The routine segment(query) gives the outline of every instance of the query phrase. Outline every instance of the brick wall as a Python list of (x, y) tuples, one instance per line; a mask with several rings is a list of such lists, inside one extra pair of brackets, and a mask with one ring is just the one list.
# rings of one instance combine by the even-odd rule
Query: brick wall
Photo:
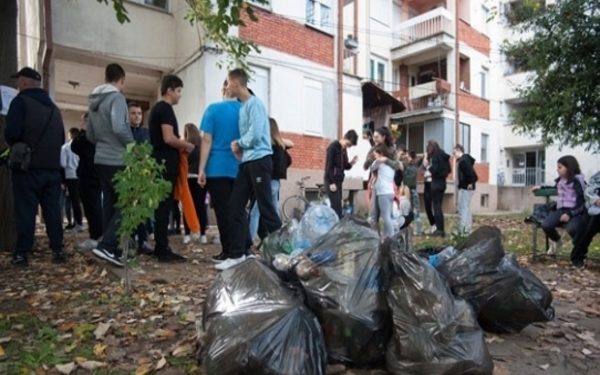
[(485, 183), (485, 184), (489, 183), (489, 163), (475, 163), (474, 168), (476, 173), (478, 177), (478, 183)]
[(321, 64), (334, 67), (334, 37), (309, 27), (303, 24), (254, 6), (255, 13), (258, 18), (257, 22), (251, 21), (244, 11), (242, 18), (247, 26), (239, 28), (239, 34), (242, 39), (252, 41), (261, 46), (267, 47)]
[(293, 160), (291, 168), (300, 169), (312, 169), (324, 171), (325, 164), (326, 150), (331, 140), (316, 136), (311, 136), (294, 133), (282, 133), (282, 136), (294, 142), (294, 147), (289, 152)]
[(467, 91), (463, 90), (460, 90), (459, 99), (459, 109), (466, 112), (474, 115), (481, 118), (487, 119), (489, 120), (490, 116), (489, 101), (480, 97), (473, 95)]
[(463, 20), (461, 19), (459, 23), (459, 40), (464, 42), (468, 45), (489, 57), (490, 55), (490, 39), (485, 35), (475, 29)]

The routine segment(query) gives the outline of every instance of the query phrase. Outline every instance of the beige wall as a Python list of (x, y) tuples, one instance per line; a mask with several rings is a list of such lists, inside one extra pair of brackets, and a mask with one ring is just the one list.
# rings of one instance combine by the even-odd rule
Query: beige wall
[(498, 210), (503, 211), (527, 211), (531, 212), (534, 204), (539, 203), (544, 203), (546, 198), (534, 196), (530, 187), (499, 186), (498, 189)]

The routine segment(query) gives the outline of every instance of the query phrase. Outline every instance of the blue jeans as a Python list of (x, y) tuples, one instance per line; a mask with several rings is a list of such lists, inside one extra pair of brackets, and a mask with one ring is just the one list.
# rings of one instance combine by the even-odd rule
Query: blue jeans
[(576, 236), (578, 229), (581, 228), (583, 223), (584, 223), (585, 215), (579, 215), (571, 218), (566, 224), (561, 222), (560, 219), (561, 215), (570, 211), (570, 209), (561, 208), (555, 211), (550, 212), (542, 224), (542, 228), (550, 240), (557, 242), (561, 238), (559, 234), (555, 228), (563, 226), (573, 240)]
[(459, 221), (458, 230), (460, 233), (464, 233), (468, 234), (471, 230), (472, 224), (471, 201), (474, 194), (474, 190), (459, 189), (458, 194), (458, 211)]
[[(254, 203), (250, 212), (249, 226), (251, 239), (254, 241), (258, 236), (258, 232), (260, 217), (259, 209), (256, 201)], [(271, 190), (272, 202), (280, 218), (279, 207), (279, 198), (280, 184), (280, 180), (273, 179), (271, 182)]]
[(415, 231), (418, 236), (422, 233), (422, 225), (420, 211), (420, 203), (419, 196), (418, 192), (416, 188), (412, 188), (410, 189), (411, 197), (411, 204), (413, 209), (414, 217), (414, 221), (416, 225), (416, 227)]

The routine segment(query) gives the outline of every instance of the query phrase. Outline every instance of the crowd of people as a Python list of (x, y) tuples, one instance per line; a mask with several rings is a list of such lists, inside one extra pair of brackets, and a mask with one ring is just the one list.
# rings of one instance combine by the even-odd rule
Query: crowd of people
[[(150, 109), (147, 130), (143, 125), (143, 109), (139, 103), (127, 102), (122, 92), (125, 86), (126, 73), (119, 64), (109, 64), (105, 70), (105, 81), (90, 93), (88, 111), (82, 116), (80, 128), (70, 128), (65, 142), (64, 126), (60, 111), (41, 87), (41, 75), (31, 68), (24, 68), (15, 74), (19, 93), (11, 103), (7, 117), (5, 136), (12, 148), (10, 164), (12, 170), (18, 238), (12, 261), (15, 266), (26, 266), (33, 244), (37, 209), (40, 205), (55, 263), (64, 263), (63, 234), (64, 230), (83, 231), (83, 214), (86, 218), (88, 237), (79, 247), (116, 266), (123, 266), (122, 251), (116, 234), (121, 219), (114, 179), (116, 173), (125, 168), (124, 155), (128, 143), (151, 143), (153, 157), (164, 166), (163, 178), (171, 183), (171, 191), (159, 204), (152, 219), (142, 225), (132, 234), (139, 254), (153, 255), (160, 262), (185, 262), (186, 258), (173, 251), (169, 244), (169, 233), (178, 232), (179, 225), (172, 223), (182, 216), (185, 232), (183, 243), (197, 241), (207, 244), (208, 206), (213, 205), (222, 253), (213, 257), (216, 269), (227, 269), (253, 256), (251, 250), (255, 243), (282, 226), (279, 209), (280, 180), (285, 179), (292, 161), (288, 150), (295, 145), (282, 136), (275, 119), (269, 117), (264, 105), (248, 87), (249, 77), (243, 69), (235, 69), (229, 72), (221, 90), (223, 100), (207, 106), (199, 125), (191, 123), (185, 124), (182, 138), (174, 109), (182, 97), (183, 81), (175, 75), (165, 75), (160, 86), (161, 99)], [(424, 155), (420, 156), (395, 140), (389, 128), (383, 127), (373, 130), (365, 129), (362, 136), (372, 144), (362, 168), (369, 171), (369, 223), (380, 232), (382, 239), (414, 224), (414, 235), (446, 236), (443, 202), (449, 176), (456, 167), (457, 187), (458, 233), (468, 234), (472, 227), (471, 202), (478, 178), (474, 168), (475, 161), (459, 143), (453, 149), (454, 160), (434, 141), (427, 141)], [(566, 156), (558, 159), (557, 206), (544, 220), (542, 227), (552, 242), (550, 253), (557, 252), (562, 243), (557, 227), (564, 226), (573, 240), (572, 263), (578, 267), (583, 266), (591, 239), (600, 231), (600, 172), (586, 182), (574, 157)], [(345, 171), (351, 169), (358, 161), (357, 157), (349, 160), (347, 150), (358, 143), (358, 134), (351, 129), (341, 139), (331, 142), (326, 151), (324, 183), (332, 208), (341, 219)], [(425, 233), (421, 220), (421, 207), (417, 185), (421, 178), (423, 182), (423, 200), (429, 227)], [(182, 199), (179, 205), (180, 188), (189, 192), (190, 199)], [(148, 242), (152, 236), (155, 243), (153, 249)], [(68, 224), (63, 228), (63, 212)]]

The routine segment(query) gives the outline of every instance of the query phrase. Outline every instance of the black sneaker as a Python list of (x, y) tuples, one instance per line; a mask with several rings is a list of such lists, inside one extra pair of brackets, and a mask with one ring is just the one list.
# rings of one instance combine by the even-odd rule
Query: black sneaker
[(12, 265), (19, 267), (27, 267), (28, 265), (28, 261), (27, 257), (21, 255), (18, 255), (14, 256), (11, 262)]
[(583, 260), (572, 260), (572, 266), (578, 269), (584, 269), (585, 267), (585, 261)]
[(70, 230), (74, 229), (76, 225), (74, 224), (69, 224), (63, 229), (66, 230)]
[(54, 253), (53, 257), (52, 262), (56, 264), (61, 264), (66, 263), (66, 258), (64, 252), (60, 251), (62, 252)]
[(219, 263), (228, 259), (229, 257), (228, 255), (222, 252), (221, 253), (217, 255), (212, 257), (211, 260), (215, 263)]
[(92, 250), (93, 254), (97, 256), (99, 258), (107, 261), (114, 265), (119, 267), (123, 267), (124, 266), (119, 257), (111, 252), (108, 251), (104, 249), (98, 248), (96, 248)]
[(440, 231), (436, 231), (431, 235), (434, 237), (438, 237), (445, 238), (445, 232)]
[(173, 252), (169, 249), (168, 251), (161, 252), (156, 254), (156, 258), (157, 257), (159, 262), (170, 263), (177, 263), (186, 262), (188, 259), (184, 257)]

